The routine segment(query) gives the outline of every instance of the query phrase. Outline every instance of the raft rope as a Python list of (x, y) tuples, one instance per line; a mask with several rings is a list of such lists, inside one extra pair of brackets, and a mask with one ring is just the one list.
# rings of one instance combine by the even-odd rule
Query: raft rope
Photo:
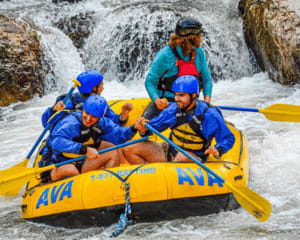
[(125, 212), (120, 215), (117, 227), (116, 228), (112, 233), (110, 237), (116, 237), (123, 233), (125, 229), (126, 229), (128, 225), (132, 225), (133, 223), (133, 221), (128, 219), (127, 215), (132, 213), (131, 210), (130, 197), (129, 193), (130, 185), (127, 181), (125, 184), (126, 195), (125, 198)]
[(110, 173), (116, 177), (123, 183), (125, 183), (125, 192), (126, 190), (125, 199), (125, 209), (124, 213), (121, 214), (119, 218), (118, 224), (116, 228), (112, 233), (110, 237), (116, 237), (123, 233), (125, 229), (126, 229), (128, 225), (132, 225), (134, 222), (133, 220), (129, 220), (128, 217), (129, 216), (132, 214), (132, 210), (130, 202), (130, 185), (127, 181), (130, 176), (140, 168), (146, 164), (143, 164), (134, 169), (126, 178), (123, 178), (114, 172), (111, 171), (107, 169), (102, 169), (105, 171)]

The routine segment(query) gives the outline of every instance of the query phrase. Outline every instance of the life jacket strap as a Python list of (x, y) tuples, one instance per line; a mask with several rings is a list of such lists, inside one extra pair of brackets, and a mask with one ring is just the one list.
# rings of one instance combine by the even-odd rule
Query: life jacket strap
[(178, 68), (178, 74), (169, 77), (165, 77), (165, 76), (170, 70), (168, 69), (160, 76), (157, 88), (162, 91), (162, 95), (161, 98), (163, 98), (165, 94), (166, 91), (171, 92), (172, 92), (172, 86), (177, 77), (185, 75), (192, 75), (197, 77), (199, 82), (200, 89), (202, 89), (203, 82), (201, 77), (196, 67), (195, 62), (196, 51), (194, 49), (190, 55), (190, 60), (188, 61), (184, 61), (180, 56), (176, 48), (177, 47), (173, 48), (170, 46), (173, 53), (176, 58), (176, 62), (175, 63)]

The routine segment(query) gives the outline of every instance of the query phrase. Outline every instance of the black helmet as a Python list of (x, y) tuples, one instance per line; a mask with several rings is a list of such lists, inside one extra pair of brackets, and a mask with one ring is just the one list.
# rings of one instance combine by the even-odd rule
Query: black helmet
[(200, 22), (195, 19), (191, 17), (184, 17), (178, 21), (176, 25), (175, 33), (179, 36), (200, 35), (199, 34), (201, 33), (202, 25)]

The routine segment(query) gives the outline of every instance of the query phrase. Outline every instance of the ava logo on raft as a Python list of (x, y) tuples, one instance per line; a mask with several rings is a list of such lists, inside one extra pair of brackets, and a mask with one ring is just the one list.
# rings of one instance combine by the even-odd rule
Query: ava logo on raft
[[(55, 185), (52, 189), (50, 187), (45, 189), (39, 198), (38, 203), (37, 201), (36, 209), (39, 209), (41, 205), (48, 206), (49, 204), (49, 199), (51, 204), (55, 204), (57, 201), (61, 201), (65, 198), (71, 198), (72, 196), (72, 191), (71, 193), (72, 187), (72, 183), (73, 185), (74, 180), (70, 180), (68, 183), (64, 182), (59, 185)], [(49, 197), (50, 195), (50, 199)]]
[[(64, 182), (59, 185), (56, 185), (51, 188), (50, 187), (45, 189), (39, 198), (38, 203), (37, 201), (36, 209), (39, 209), (42, 205), (47, 206), (50, 204), (55, 204), (56, 202), (63, 201), (63, 199), (72, 197), (72, 185), (75, 180), (70, 180), (68, 183)], [(176, 167), (176, 170), (178, 178), (178, 184), (181, 185), (185, 184), (193, 185), (197, 184), (204, 187), (205, 183), (203, 171), (199, 168), (195, 169), (187, 168), (182, 168)], [(213, 186), (213, 184), (217, 184), (220, 187), (224, 187), (221, 181), (213, 176), (207, 172), (207, 177), (208, 181), (207, 186)], [(153, 174), (157, 173), (154, 167)]]
[[(204, 181), (204, 175), (202, 169), (200, 168), (194, 169), (198, 171), (196, 172), (190, 168), (178, 168), (177, 166), (176, 170), (178, 175), (178, 184), (180, 185), (184, 185), (182, 184), (187, 183), (190, 185), (195, 185), (196, 182), (199, 186), (204, 186), (205, 182)], [(223, 187), (223, 183), (218, 179), (214, 177), (214, 176), (207, 172), (207, 177), (208, 181), (207, 185), (211, 187), (214, 183), (218, 184), (219, 187)], [(190, 176), (191, 174), (192, 176), (192, 177)]]

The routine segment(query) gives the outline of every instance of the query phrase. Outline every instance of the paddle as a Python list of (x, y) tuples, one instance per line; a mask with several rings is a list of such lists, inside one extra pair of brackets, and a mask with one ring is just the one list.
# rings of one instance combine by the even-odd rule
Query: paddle
[(274, 104), (264, 109), (247, 108), (237, 107), (219, 106), (215, 106), (222, 109), (227, 110), (239, 111), (258, 112), (264, 114), (264, 116), (268, 119), (272, 121), (296, 122), (300, 122), (300, 106), (296, 105), (286, 104)]
[(206, 166), (181, 148), (175, 144), (169, 139), (164, 136), (150, 125), (147, 123), (144, 125), (151, 131), (160, 137), (167, 142), (176, 149), (182, 153), (193, 161), (200, 166), (206, 171), (218, 179), (229, 188), (231, 189), (235, 198), (241, 206), (256, 218), (260, 221), (264, 222), (269, 218), (272, 208), (270, 202), (255, 192), (248, 188), (243, 186), (234, 185), (230, 183), (218, 175)]
[[(20, 167), (26, 167), (30, 158), (38, 145), (39, 145), (40, 141), (41, 141), (48, 130), (52, 125), (52, 122), (50, 121), (49, 120), (46, 126), (41, 134), (35, 143), (31, 150), (28, 154), (26, 158), (21, 162), (13, 166), (13, 168)], [(81, 86), (80, 82), (76, 81), (78, 80), (73, 79), (74, 84), (65, 97), (63, 101), (64, 105), (65, 104), (73, 92), (77, 85), (80, 86)]]
[[(77, 161), (85, 160), (86, 156), (81, 156), (81, 157), (50, 165), (45, 167), (39, 168), (16, 167), (7, 169), (0, 171), (0, 195), (6, 196), (10, 196), (15, 195), (19, 193), (23, 185), (27, 183), (31, 179), (36, 176), (37, 176), (43, 172), (50, 170), (63, 165)], [(149, 137), (144, 137), (139, 139), (131, 141), (98, 151), (99, 155), (100, 154), (117, 149), (130, 145), (143, 141), (149, 140)]]

